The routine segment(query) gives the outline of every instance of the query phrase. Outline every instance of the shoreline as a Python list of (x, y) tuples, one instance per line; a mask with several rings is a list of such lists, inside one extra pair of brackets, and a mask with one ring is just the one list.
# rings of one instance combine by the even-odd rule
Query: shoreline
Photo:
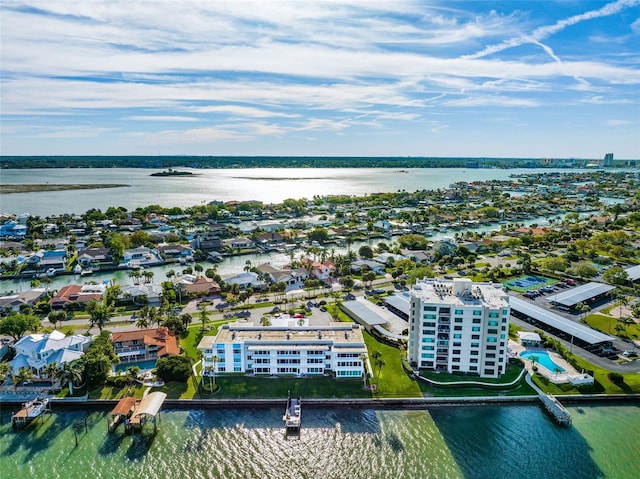
[[(458, 397), (386, 398), (373, 399), (365, 398), (340, 399), (334, 398), (315, 398), (303, 399), (303, 406), (318, 407), (380, 409), (424, 409), (432, 407), (451, 406), (457, 407), (464, 406), (477, 406), (491, 404), (499, 405), (540, 403), (537, 395), (525, 396), (492, 396)], [(282, 407), (286, 402), (286, 398), (278, 399), (268, 399), (165, 399), (164, 404), (167, 408), (180, 409), (226, 409), (267, 408)], [(564, 403), (599, 403), (640, 402), (640, 395), (606, 394), (591, 394), (587, 395), (574, 395), (554, 396)], [(103, 399), (71, 400), (63, 398), (53, 398), (52, 403), (55, 407), (69, 409), (90, 407), (97, 408), (114, 407), (121, 399)], [(26, 400), (22, 398), (13, 400), (5, 398), (0, 398), (0, 405), (7, 405), (20, 404)]]
[(40, 192), (53, 191), (65, 191), (89, 189), (100, 189), (111, 188), (128, 187), (131, 185), (125, 184), (5, 184), (0, 186), (0, 194), (14, 194)]

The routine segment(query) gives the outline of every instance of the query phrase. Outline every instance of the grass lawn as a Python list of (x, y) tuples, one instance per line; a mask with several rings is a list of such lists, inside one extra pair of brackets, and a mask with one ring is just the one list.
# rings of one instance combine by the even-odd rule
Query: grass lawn
[(621, 332), (621, 334), (617, 334), (614, 328), (618, 322), (616, 317), (596, 313), (587, 316), (585, 319), (587, 324), (591, 327), (607, 334), (617, 335), (621, 337), (628, 337), (631, 339), (636, 339), (640, 338), (640, 325), (636, 324), (630, 325), (627, 326), (625, 331)]
[[(467, 387), (458, 385), (446, 386), (433, 386), (425, 382), (420, 381), (420, 387), (425, 396), (444, 397), (450, 396), (457, 397), (490, 396), (507, 396), (536, 395), (536, 393), (526, 382), (523, 378), (518, 385), (511, 389), (506, 390), (488, 387), (474, 386)], [(463, 376), (444, 373), (426, 372), (421, 372), (421, 375), (440, 382), (471, 381), (479, 381), (493, 384), (510, 383), (516, 379), (522, 370), (519, 366), (508, 364), (505, 374), (500, 378), (480, 378), (476, 376)]]
[[(377, 392), (373, 395), (376, 397), (421, 397), (420, 388), (416, 380), (412, 380), (405, 372), (401, 363), (401, 352), (396, 348), (379, 342), (367, 332), (363, 330), (363, 334), (367, 348), (372, 368), (374, 373), (374, 377), (370, 379), (370, 383), (377, 385)], [(381, 355), (380, 358), (384, 363), (377, 362), (374, 358), (374, 351), (378, 351)]]
[[(120, 388), (106, 385), (102, 387), (96, 388), (89, 391), (89, 399), (119, 399), (128, 395), (128, 387)], [(133, 394), (137, 398), (142, 398), (142, 396), (146, 387), (140, 384), (136, 384), (130, 388)]]
[[(286, 398), (289, 390), (293, 396), (301, 396), (305, 398), (365, 398), (371, 396), (369, 391), (364, 390), (362, 380), (358, 379), (342, 379), (338, 380), (331, 377), (313, 377), (301, 378), (257, 376), (253, 377), (237, 376), (216, 377), (216, 382), (220, 388), (218, 392), (211, 397), (220, 398), (247, 398), (251, 399), (268, 398)], [(212, 396), (203, 394), (203, 398)]]

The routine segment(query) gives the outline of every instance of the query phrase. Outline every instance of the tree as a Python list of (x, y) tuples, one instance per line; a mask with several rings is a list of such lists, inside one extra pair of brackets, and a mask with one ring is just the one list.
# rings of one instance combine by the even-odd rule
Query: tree
[(49, 322), (54, 326), (54, 329), (56, 329), (57, 323), (65, 320), (66, 318), (66, 313), (63, 311), (53, 311), (49, 313), (48, 318)]
[(360, 257), (369, 259), (373, 258), (374, 254), (373, 253), (373, 249), (368, 245), (363, 245), (358, 249), (358, 253)]
[[(83, 369), (82, 365), (79, 360), (77, 360), (64, 363), (62, 368), (58, 374), (62, 382), (68, 382), (69, 386), (69, 394), (73, 396), (73, 390), (74, 384), (78, 385), (82, 382), (83, 374)], [(81, 387), (80, 385), (75, 387)]]
[(14, 386), (17, 390), (17, 387), (24, 384), (24, 383), (28, 383), (33, 379), (34, 375), (31, 369), (26, 367), (21, 367), (18, 372), (13, 378)]
[(190, 359), (186, 356), (176, 355), (171, 356), (167, 356), (159, 358), (156, 364), (158, 376), (165, 381), (173, 381), (186, 382), (192, 374)]
[(579, 302), (575, 307), (575, 309), (583, 315), (581, 319), (583, 323), (586, 319), (586, 315), (592, 308), (588, 304), (581, 302)]
[(180, 315), (180, 319), (185, 329), (191, 324), (192, 320), (192, 315), (189, 313), (184, 313)]
[(87, 306), (87, 309), (90, 315), (90, 323), (92, 327), (97, 325), (101, 333), (103, 329), (113, 315), (113, 310), (111, 306), (100, 303), (96, 301), (90, 301)]
[(143, 315), (139, 315), (139, 316), (136, 322), (136, 327), (142, 329), (148, 329), (149, 324), (148, 321), (147, 317)]
[(202, 325), (201, 330), (204, 331), (209, 318), (209, 312), (207, 309), (206, 305), (203, 305), (199, 313), (200, 321), (201, 319)]
[(30, 314), (12, 312), (4, 318), (0, 319), (0, 334), (11, 336), (16, 342), (28, 331), (37, 331), (41, 325), (40, 321), (34, 316)]
[(624, 285), (628, 282), (629, 278), (628, 274), (622, 267), (618, 266), (612, 266), (605, 271), (602, 275), (603, 280), (608, 283), (614, 285)]
[(272, 322), (270, 317), (265, 315), (260, 318), (260, 325), (266, 327), (267, 327), (271, 326)]
[(44, 367), (43, 371), (46, 376), (47, 377), (52, 381), (57, 376), (58, 370), (57, 362), (53, 362), (48, 364)]
[(137, 366), (129, 366), (126, 371), (132, 384), (134, 383), (140, 373), (141, 369)]
[(11, 371), (11, 367), (10, 363), (6, 362), (0, 362), (0, 384), (4, 384), (5, 378), (9, 375)]

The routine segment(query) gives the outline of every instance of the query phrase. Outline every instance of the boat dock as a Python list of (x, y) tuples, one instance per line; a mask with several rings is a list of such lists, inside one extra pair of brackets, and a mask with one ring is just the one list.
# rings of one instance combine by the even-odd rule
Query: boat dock
[(129, 396), (121, 399), (111, 412), (108, 424), (108, 428), (109, 432), (114, 432), (120, 423), (126, 423), (133, 413), (136, 406), (139, 402), (135, 397)]
[(572, 422), (572, 416), (566, 409), (559, 401), (556, 397), (548, 394), (540, 394), (539, 397), (543, 404), (545, 408), (553, 417), (559, 424), (563, 425), (570, 426)]
[(153, 433), (157, 432), (157, 423), (159, 419), (159, 411), (166, 398), (167, 394), (162, 392), (153, 392), (143, 397), (143, 399), (135, 403), (133, 411), (128, 419), (125, 420), (125, 425), (127, 432), (134, 430), (138, 430), (142, 432), (146, 424), (150, 424), (153, 428)]
[(287, 405), (283, 419), (287, 431), (299, 431), (301, 424), (301, 398), (291, 398), (290, 393), (287, 401)]
[(47, 397), (38, 396), (38, 397), (23, 404), (23, 407), (19, 411), (12, 415), (12, 426), (15, 428), (22, 428), (37, 418), (46, 413), (51, 413), (50, 403), (50, 399)]

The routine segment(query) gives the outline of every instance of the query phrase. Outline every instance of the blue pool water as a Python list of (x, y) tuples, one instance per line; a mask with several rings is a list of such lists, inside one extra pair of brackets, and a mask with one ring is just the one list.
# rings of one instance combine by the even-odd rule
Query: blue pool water
[(549, 355), (546, 351), (524, 351), (520, 353), (520, 357), (530, 360), (531, 356), (537, 356), (537, 363), (553, 373), (559, 372), (560, 373), (566, 372), (566, 370), (553, 362)]
[(117, 372), (125, 372), (130, 367), (135, 366), (139, 367), (142, 371), (154, 369), (156, 366), (156, 359), (142, 361), (138, 362), (122, 363), (115, 365), (114, 370)]

